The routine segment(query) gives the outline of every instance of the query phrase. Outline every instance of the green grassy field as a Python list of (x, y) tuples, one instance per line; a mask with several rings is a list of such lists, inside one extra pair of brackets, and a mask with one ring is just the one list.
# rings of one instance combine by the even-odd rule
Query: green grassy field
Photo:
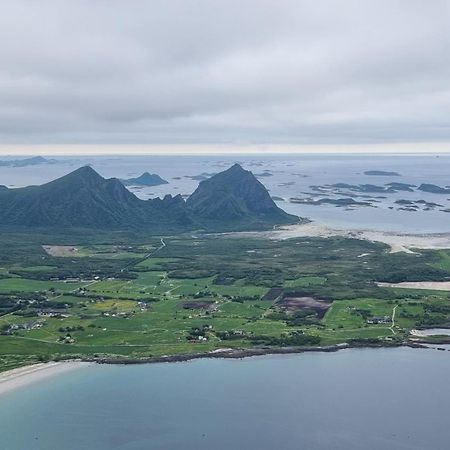
[[(221, 348), (248, 348), (256, 346), (329, 345), (350, 342), (386, 345), (408, 339), (410, 329), (418, 327), (450, 326), (449, 293), (378, 287), (375, 282), (425, 281), (450, 279), (450, 253), (426, 251), (419, 255), (390, 254), (384, 245), (353, 239), (331, 238), (293, 239), (279, 242), (256, 238), (221, 236), (164, 236), (165, 247), (161, 247), (159, 237), (119, 237), (102, 235), (100, 244), (93, 235), (87, 243), (80, 237), (72, 237), (71, 245), (78, 238), (76, 258), (50, 255), (41, 246), (48, 243), (48, 236), (14, 236), (0, 237), (0, 371), (34, 362), (73, 357), (144, 357), (205, 352)], [(303, 302), (316, 301), (328, 308), (324, 314)], [(292, 306), (284, 302), (286, 298), (296, 298)]]

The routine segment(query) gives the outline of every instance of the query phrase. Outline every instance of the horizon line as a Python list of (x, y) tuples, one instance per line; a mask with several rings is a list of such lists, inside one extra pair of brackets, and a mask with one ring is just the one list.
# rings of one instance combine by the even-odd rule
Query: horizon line
[(205, 156), (250, 155), (284, 155), (345, 154), (368, 155), (374, 154), (387, 155), (409, 154), (414, 155), (445, 154), (450, 153), (450, 142), (422, 142), (418, 143), (366, 144), (318, 144), (306, 145), (284, 144), (0, 144), (0, 155), (9, 157), (42, 155), (49, 156)]

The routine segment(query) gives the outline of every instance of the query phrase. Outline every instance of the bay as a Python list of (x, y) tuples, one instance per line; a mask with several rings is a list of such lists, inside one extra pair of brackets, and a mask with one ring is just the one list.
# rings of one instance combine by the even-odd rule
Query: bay
[(206, 359), (189, 362), (125, 366), (95, 365), (30, 385), (18, 391), (13, 391), (0, 398), (1, 449), (12, 450), (82, 450), (249, 449), (366, 450), (448, 449), (450, 404), (450, 391), (447, 387), (450, 368), (450, 354), (444, 351), (397, 348), (393, 349), (355, 349), (329, 353), (269, 356), (238, 360)]

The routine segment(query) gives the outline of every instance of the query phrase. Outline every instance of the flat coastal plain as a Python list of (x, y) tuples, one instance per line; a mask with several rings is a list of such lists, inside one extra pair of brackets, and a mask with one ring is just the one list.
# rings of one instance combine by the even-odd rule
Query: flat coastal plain
[[(0, 236), (0, 372), (44, 361), (81, 360), (86, 361), (129, 362), (203, 355), (226, 348), (246, 352), (303, 348), (314, 349), (342, 346), (396, 346), (410, 343), (412, 329), (450, 328), (450, 291), (435, 289), (450, 279), (450, 239), (448, 235), (414, 235), (366, 231), (344, 231), (311, 224), (279, 228), (265, 232), (228, 234), (192, 233), (159, 236), (102, 234), (54, 236), (19, 233)], [(53, 251), (62, 248), (76, 249), (76, 257), (71, 250), (55, 256)]]
[(434, 233), (414, 234), (384, 231), (350, 229), (346, 230), (342, 229), (329, 227), (315, 222), (281, 227), (270, 231), (261, 232), (235, 233), (238, 234), (252, 236), (264, 236), (270, 239), (281, 240), (289, 239), (299, 237), (319, 237), (323, 238), (338, 237), (351, 238), (383, 243), (389, 246), (391, 253), (401, 252), (414, 253), (414, 249), (427, 249), (431, 250), (446, 249), (450, 248), (450, 233)]

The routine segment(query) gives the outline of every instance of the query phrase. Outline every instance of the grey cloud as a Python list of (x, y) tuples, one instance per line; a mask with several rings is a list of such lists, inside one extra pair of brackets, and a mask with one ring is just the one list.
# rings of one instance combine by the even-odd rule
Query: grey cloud
[(314, 2), (297, 0), (150, 0), (146, 1), (82, 0), (3, 0), (0, 4), (0, 143), (183, 143), (221, 142), (260, 143), (373, 143), (450, 140), (450, 31), (448, 24), (450, 5), (449, 1), (389, 0), (319, 0)]

